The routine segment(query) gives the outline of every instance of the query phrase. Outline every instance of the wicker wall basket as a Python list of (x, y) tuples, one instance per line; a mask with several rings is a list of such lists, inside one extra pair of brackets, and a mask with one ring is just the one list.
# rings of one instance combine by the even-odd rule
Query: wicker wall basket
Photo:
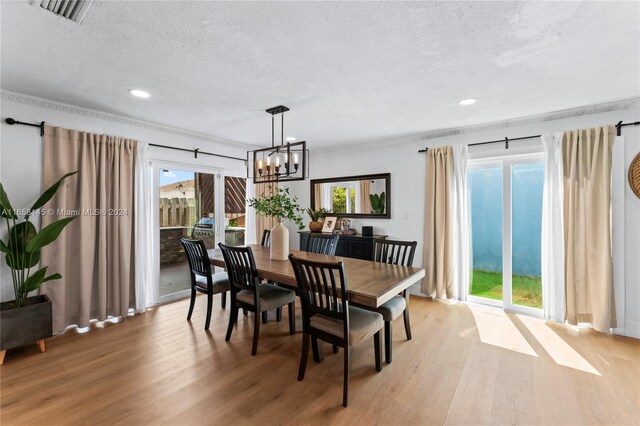
[(632, 162), (629, 168), (628, 177), (630, 186), (633, 191), (638, 198), (640, 198), (640, 153), (638, 153)]

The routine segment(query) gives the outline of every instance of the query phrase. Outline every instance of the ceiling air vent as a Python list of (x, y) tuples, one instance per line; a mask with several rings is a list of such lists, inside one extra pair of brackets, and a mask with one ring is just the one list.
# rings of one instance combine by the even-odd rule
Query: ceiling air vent
[(78, 23), (81, 23), (91, 5), (93, 0), (33, 0), (32, 3), (35, 6), (39, 6), (57, 15), (71, 20)]

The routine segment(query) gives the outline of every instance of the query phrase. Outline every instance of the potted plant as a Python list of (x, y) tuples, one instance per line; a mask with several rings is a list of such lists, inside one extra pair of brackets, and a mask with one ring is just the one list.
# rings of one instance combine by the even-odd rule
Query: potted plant
[(288, 229), (281, 223), (285, 220), (289, 220), (298, 225), (299, 229), (303, 229), (304, 227), (301, 215), (302, 211), (298, 203), (297, 197), (290, 197), (289, 188), (276, 188), (274, 194), (270, 196), (265, 196), (258, 198), (252, 198), (248, 200), (250, 206), (254, 208), (258, 214), (277, 218), (278, 224), (271, 229), (271, 235), (270, 258), (276, 260), (287, 260), (289, 252), (289, 234)]
[(376, 194), (370, 194), (370, 203), (374, 214), (384, 214), (386, 197), (385, 196), (385, 192), (383, 191), (380, 195)]
[(311, 219), (311, 221), (308, 225), (311, 232), (321, 232), (323, 225), (319, 220), (325, 217), (331, 212), (325, 208), (321, 208), (317, 210), (315, 210), (308, 208), (305, 210)]
[(7, 230), (7, 241), (0, 240), (0, 251), (5, 253), (5, 261), (11, 271), (15, 300), (0, 304), (0, 321), (2, 325), (0, 332), (0, 364), (2, 364), (6, 350), (27, 344), (37, 342), (41, 351), (45, 350), (44, 339), (52, 336), (52, 311), (51, 300), (45, 295), (28, 296), (45, 282), (62, 278), (58, 272), (47, 276), (47, 266), (40, 266), (36, 271), (32, 271), (40, 261), (40, 249), (57, 239), (61, 232), (76, 216), (66, 217), (53, 222), (37, 232), (35, 226), (30, 220), (33, 214), (41, 214), (43, 206), (54, 196), (64, 179), (77, 173), (77, 171), (65, 175), (43, 193), (29, 210), (16, 210), (12, 206), (1, 182), (0, 185), (0, 216), (5, 219)]

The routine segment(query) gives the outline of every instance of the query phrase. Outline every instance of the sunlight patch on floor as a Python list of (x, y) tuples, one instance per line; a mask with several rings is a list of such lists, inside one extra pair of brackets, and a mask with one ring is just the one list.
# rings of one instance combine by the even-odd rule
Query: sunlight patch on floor
[(595, 368), (547, 325), (545, 321), (518, 314), (517, 316), (529, 331), (557, 364), (592, 374), (597, 375), (601, 375)]
[(487, 344), (499, 347), (532, 356), (538, 356), (514, 324), (502, 310), (469, 305), (469, 308), (473, 315), (477, 326), (481, 342)]

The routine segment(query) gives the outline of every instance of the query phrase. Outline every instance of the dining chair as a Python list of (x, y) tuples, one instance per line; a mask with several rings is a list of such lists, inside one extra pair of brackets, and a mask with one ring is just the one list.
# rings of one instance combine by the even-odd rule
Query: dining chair
[[(389, 364), (392, 362), (392, 321), (403, 314), (406, 335), (408, 340), (412, 339), (410, 324), (407, 290), (404, 290), (401, 295), (397, 295), (376, 309), (362, 306), (366, 309), (371, 309), (381, 314), (385, 322), (385, 362)], [(372, 261), (377, 262), (405, 266), (412, 266), (417, 243), (416, 241), (405, 241), (376, 239), (374, 242)]]
[(349, 305), (347, 294), (347, 284), (344, 270), (343, 262), (320, 262), (301, 259), (290, 254), (289, 258), (295, 274), (302, 304), (303, 332), (302, 350), (297, 381), (303, 381), (308, 358), (310, 341), (318, 339), (330, 343), (336, 347), (343, 347), (344, 353), (343, 406), (347, 408), (350, 370), (350, 349), (353, 344), (373, 336), (374, 340), (375, 362), (375, 369), (380, 372), (382, 368), (381, 357), (381, 339), (380, 332), (385, 325), (381, 314)]
[(188, 262), (190, 271), (191, 289), (191, 297), (187, 320), (190, 322), (194, 308), (196, 297), (196, 291), (207, 295), (207, 311), (205, 325), (205, 330), (209, 330), (213, 303), (213, 295), (217, 294), (221, 294), (221, 307), (224, 309), (226, 305), (226, 295), (230, 288), (228, 276), (227, 272), (221, 272), (212, 274), (209, 258), (205, 244), (202, 239), (188, 239), (180, 236), (181, 245), (183, 245)]
[(271, 230), (267, 229), (263, 230), (263, 233), (261, 241), (261, 245), (264, 246), (270, 247), (271, 243)]
[(256, 356), (259, 337), (260, 325), (260, 314), (271, 309), (288, 305), (289, 329), (291, 335), (295, 334), (295, 292), (267, 283), (262, 283), (257, 273), (254, 256), (251, 247), (244, 247), (230, 246), (219, 243), (229, 277), (231, 298), (231, 311), (225, 341), (230, 340), (234, 325), (238, 318), (238, 310), (241, 308), (254, 313), (254, 327), (252, 351), (252, 356)]
[(313, 235), (315, 234), (310, 234), (307, 239), (305, 246), (302, 250), (309, 252), (334, 256), (336, 251), (337, 245), (339, 239), (339, 235), (323, 234)]
[[(261, 246), (270, 247), (271, 243), (271, 230), (267, 229), (263, 229), (263, 234), (261, 240)], [(261, 314), (262, 323), (265, 324), (268, 322), (268, 312), (264, 310)], [(282, 316), (282, 308), (280, 307), (276, 309), (276, 320), (281, 322)], [(243, 310), (243, 314), (246, 316), (248, 311)], [(272, 281), (266, 281), (269, 283), (273, 283)]]

